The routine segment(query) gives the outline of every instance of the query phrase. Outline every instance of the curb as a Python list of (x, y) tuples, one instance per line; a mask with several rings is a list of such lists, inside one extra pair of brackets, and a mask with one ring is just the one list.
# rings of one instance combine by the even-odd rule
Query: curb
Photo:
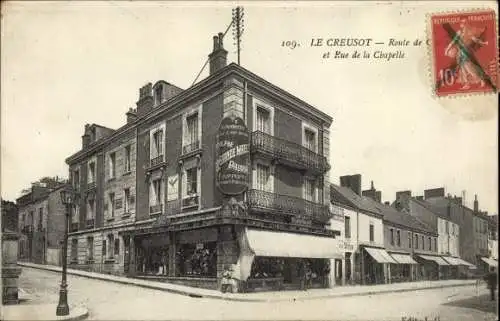
[[(150, 289), (162, 291), (196, 298), (204, 298), (242, 302), (267, 302), (300, 301), (322, 299), (328, 298), (345, 297), (368, 296), (382, 294), (407, 292), (423, 290), (468, 286), (473, 286), (473, 283), (452, 284), (448, 285), (430, 286), (419, 288), (390, 289), (386, 290), (362, 292), (346, 293), (328, 294), (308, 297), (306, 296), (298, 298), (286, 298), (266, 299), (242, 297), (234, 297), (229, 294), (225, 295), (205, 294), (201, 294), (194, 291), (186, 291), (178, 289), (167, 288), (156, 285), (150, 284), (135, 283), (132, 278), (128, 280), (110, 279), (96, 275), (86, 275), (71, 271), (67, 271), (67, 274), (76, 276), (128, 285), (132, 285)], [(18, 265), (25, 267), (61, 273), (62, 272), (55, 267), (50, 267), (35, 265), (29, 265), (22, 262), (18, 262)]]
[(88, 308), (83, 306), (70, 306), (70, 314), (66, 316), (56, 316), (55, 313), (57, 304), (43, 304), (41, 305), (36, 304), (32, 305), (14, 305), (4, 306), (4, 310), (1, 316), (5, 319), (16, 321), (26, 320), (43, 321), (41, 320), (70, 321), (79, 321), (87, 319), (89, 315)]

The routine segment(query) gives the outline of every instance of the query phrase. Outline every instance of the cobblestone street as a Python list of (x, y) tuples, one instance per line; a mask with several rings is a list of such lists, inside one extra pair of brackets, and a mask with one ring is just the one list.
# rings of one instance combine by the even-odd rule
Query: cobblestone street
[[(496, 320), (495, 314), (487, 312), (492, 306), (484, 297), (487, 293), (483, 285), (477, 289), (473, 286), (466, 286), (451, 288), (387, 294), (369, 296), (323, 299), (292, 302), (236, 302), (212, 299), (195, 298), (133, 286), (95, 280), (69, 275), (69, 305), (85, 304), (89, 310), (89, 320), (132, 320), (201, 319), (221, 320), (248, 319), (271, 320), (281, 319), (294, 320), (304, 319), (357, 320), (401, 320), (404, 316), (431, 320), (437, 316), (441, 320)], [(57, 303), (60, 273), (24, 268), (20, 280), (20, 286), (33, 299), (25, 304)], [(471, 305), (471, 301), (478, 301)], [(465, 308), (471, 306), (476, 308)]]

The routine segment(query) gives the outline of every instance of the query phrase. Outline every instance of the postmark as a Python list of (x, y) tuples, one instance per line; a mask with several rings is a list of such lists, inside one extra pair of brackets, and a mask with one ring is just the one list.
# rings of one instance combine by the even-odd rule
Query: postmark
[(498, 56), (496, 20), (495, 10), (476, 10), (460, 12), (434, 14), (430, 15), (430, 51), (432, 62), (431, 71), (433, 81), (432, 85), (434, 94), (439, 97), (472, 94), (485, 94), (497, 92), (498, 72)]

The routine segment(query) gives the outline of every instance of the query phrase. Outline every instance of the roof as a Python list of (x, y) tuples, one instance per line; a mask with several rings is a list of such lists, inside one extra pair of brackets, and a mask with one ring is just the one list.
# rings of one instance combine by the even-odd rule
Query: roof
[(430, 211), (437, 216), (443, 219), (450, 220), (451, 220), (447, 213), (447, 212), (446, 208), (439, 207), (427, 202), (415, 199), (413, 199), (413, 198), (409, 200), (425, 208)]
[(309, 104), (279, 87), (273, 84), (235, 63), (231, 63), (208, 77), (175, 95), (157, 107), (145, 114), (139, 117), (133, 122), (124, 124), (123, 126), (115, 130), (111, 129), (113, 132), (92, 144), (89, 148), (80, 150), (65, 159), (66, 163), (69, 165), (88, 154), (94, 153), (104, 145), (118, 136), (128, 131), (144, 121), (155, 117), (160, 113), (169, 110), (185, 101), (190, 99), (199, 92), (208, 88), (218, 81), (228, 76), (232, 73), (236, 73), (239, 76), (252, 82), (269, 91), (270, 95), (285, 101), (288, 107), (293, 109), (298, 107), (307, 113), (330, 126), (333, 120), (332, 117)]
[(333, 184), (331, 184), (331, 192), (333, 192), (335, 201), (352, 206), (363, 212), (374, 214), (380, 217), (385, 221), (408, 228), (412, 230), (428, 233), (436, 233), (436, 231), (418, 219), (408, 214), (403, 213), (390, 206), (378, 202), (366, 196), (359, 196), (349, 188)]

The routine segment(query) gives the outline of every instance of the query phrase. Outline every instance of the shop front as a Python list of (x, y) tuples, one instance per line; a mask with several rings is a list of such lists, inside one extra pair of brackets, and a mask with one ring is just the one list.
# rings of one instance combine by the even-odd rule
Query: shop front
[(340, 264), (343, 255), (338, 249), (337, 242), (334, 238), (294, 233), (278, 232), (249, 228), (245, 228), (238, 232), (239, 255), (237, 265), (241, 282), (245, 291), (250, 291), (273, 288), (277, 289), (322, 288), (333, 286), (337, 277), (342, 276), (342, 264)]
[(416, 261), (420, 264), (420, 268), (418, 269), (417, 276), (417, 280), (440, 280), (444, 279), (450, 265), (441, 256), (425, 255), (420, 254), (415, 256)]
[(396, 264), (391, 264), (390, 267), (391, 276), (390, 283), (403, 282), (409, 282), (414, 280), (414, 270), (418, 269), (418, 263), (413, 259), (409, 253), (389, 253), (392, 258), (398, 263)]
[(371, 247), (362, 246), (361, 249), (362, 269), (363, 275), (363, 284), (371, 285), (372, 284), (381, 284), (388, 283), (390, 278), (391, 270), (391, 265), (397, 263), (384, 249)]
[(448, 278), (453, 279), (466, 278), (469, 273), (467, 271), (472, 270), (476, 268), (473, 264), (466, 261), (460, 258), (456, 257), (446, 256), (441, 257), (449, 264), (448, 271)]

